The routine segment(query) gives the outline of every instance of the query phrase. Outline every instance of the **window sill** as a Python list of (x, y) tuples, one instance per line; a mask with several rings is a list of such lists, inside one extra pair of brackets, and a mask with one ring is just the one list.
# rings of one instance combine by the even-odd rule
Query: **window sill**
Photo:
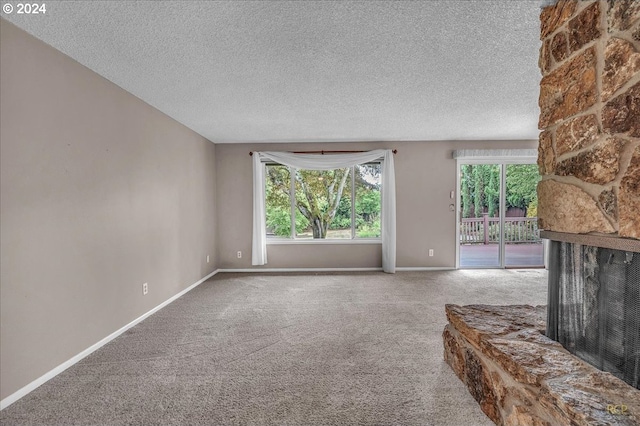
[(331, 239), (327, 240), (323, 239), (269, 239), (265, 242), (269, 245), (339, 245), (380, 244), (382, 243), (381, 239)]

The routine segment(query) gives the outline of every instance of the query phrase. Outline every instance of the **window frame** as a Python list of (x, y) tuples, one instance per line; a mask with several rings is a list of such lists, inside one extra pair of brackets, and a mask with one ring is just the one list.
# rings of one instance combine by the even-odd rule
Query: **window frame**
[[(269, 160), (263, 162), (263, 167), (274, 166), (286, 167), (289, 171), (290, 183), (290, 210), (291, 214), (290, 219), (290, 235), (287, 237), (265, 235), (267, 245), (308, 244), (382, 244), (383, 222), (381, 216), (380, 221), (380, 237), (356, 237), (357, 231), (355, 221), (356, 217), (355, 204), (356, 197), (355, 190), (355, 167), (370, 164), (376, 164), (380, 166), (380, 173), (383, 174), (383, 166), (384, 160), (381, 159), (355, 165), (350, 167), (351, 197), (351, 238), (334, 238), (330, 239), (308, 238), (296, 238), (295, 217), (297, 210), (295, 192), (295, 174), (299, 168), (288, 166)], [(381, 174), (380, 183), (380, 214), (382, 215), (382, 178)], [(265, 181), (265, 216), (266, 212), (266, 179)]]

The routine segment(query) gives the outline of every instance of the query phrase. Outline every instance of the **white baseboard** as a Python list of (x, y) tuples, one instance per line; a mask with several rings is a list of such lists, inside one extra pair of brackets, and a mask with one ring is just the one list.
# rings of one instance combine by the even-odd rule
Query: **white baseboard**
[(216, 270), (211, 273), (152, 309), (93, 345), (43, 375), (0, 401), (0, 410), (2, 410), (34, 390), (43, 384), (64, 371), (123, 333), (129, 329), (172, 302), (207, 280), (221, 271)]
[(382, 267), (375, 267), (371, 268), (256, 268), (234, 269), (219, 269), (218, 273), (270, 273), (274, 272), (278, 273), (285, 272), (373, 272), (382, 271)]
[(455, 270), (455, 267), (396, 267), (396, 271), (438, 271)]
[[(218, 272), (223, 273), (270, 273), (275, 272), (275, 273), (298, 272), (379, 272), (383, 270), (381, 267), (374, 267), (372, 268), (255, 268), (233, 269), (219, 269)], [(396, 271), (432, 271), (455, 270), (455, 267), (396, 267)]]

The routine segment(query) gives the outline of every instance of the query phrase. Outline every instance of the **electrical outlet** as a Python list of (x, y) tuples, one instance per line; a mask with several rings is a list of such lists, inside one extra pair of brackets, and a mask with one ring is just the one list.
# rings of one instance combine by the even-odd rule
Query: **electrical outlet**
[(142, 290), (144, 296), (145, 295), (148, 293), (148, 283), (144, 283), (142, 286)]
[(428, 255), (430, 256), (428, 257), (433, 257), (434, 255), (434, 249), (429, 249)]
[(242, 253), (241, 251), (237, 251), (237, 257), (238, 259), (242, 258)]
[(206, 258), (207, 263), (211, 262), (210, 261), (210, 257), (208, 254)]

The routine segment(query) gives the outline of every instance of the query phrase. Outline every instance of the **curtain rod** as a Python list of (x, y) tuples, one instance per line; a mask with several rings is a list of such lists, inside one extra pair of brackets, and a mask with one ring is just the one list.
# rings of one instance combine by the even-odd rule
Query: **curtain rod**
[[(319, 151), (297, 151), (291, 152), (289, 153), (300, 154), (318, 154), (325, 155), (323, 154), (345, 153), (359, 153), (366, 152), (368, 151), (356, 150), (321, 150)], [(391, 151), (395, 154), (399, 151), (397, 149), (395, 149)], [(252, 156), (254, 151), (250, 151), (250, 156)]]

